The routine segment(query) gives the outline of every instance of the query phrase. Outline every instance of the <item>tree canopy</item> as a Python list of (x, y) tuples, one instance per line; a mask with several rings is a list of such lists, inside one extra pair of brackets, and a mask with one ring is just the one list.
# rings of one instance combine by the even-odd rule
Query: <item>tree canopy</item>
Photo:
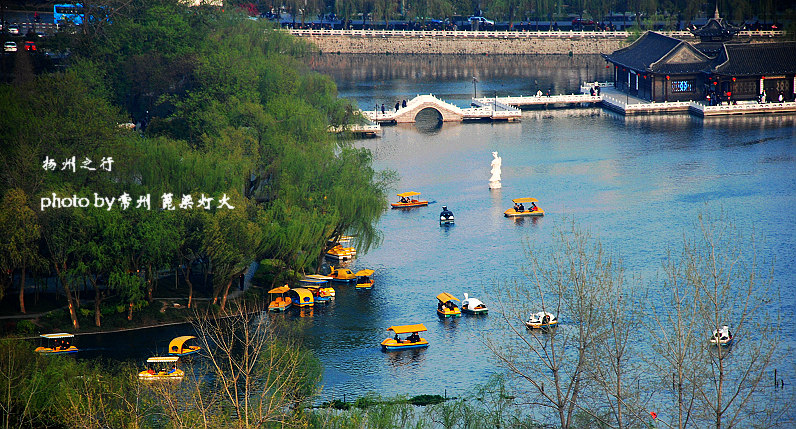
[[(327, 132), (329, 127), (355, 121), (357, 109), (337, 96), (336, 86), (329, 78), (310, 71), (301, 60), (311, 47), (263, 22), (248, 20), (241, 14), (203, 6), (188, 8), (174, 0), (120, 3), (107, 6), (108, 20), (90, 20), (85, 31), (58, 36), (71, 53), (67, 69), (0, 87), (0, 138), (9, 144), (0, 145), (0, 154), (10, 167), (0, 173), (0, 196), (15, 203), (4, 207), (4, 216), (26, 216), (33, 219), (11, 232), (20, 238), (3, 249), (2, 264), (10, 272), (41, 258), (57, 271), (68, 297), (70, 284), (86, 277), (107, 279), (108, 286), (128, 302), (131, 316), (134, 302), (150, 296), (156, 271), (206, 259), (213, 268), (214, 295), (225, 301), (229, 286), (254, 260), (275, 259), (296, 273), (315, 266), (329, 239), (345, 234), (356, 234), (364, 250), (380, 240), (375, 224), (386, 208), (386, 190), (393, 176), (373, 170), (371, 154)], [(55, 197), (87, 202), (88, 207), (59, 207)], [(136, 131), (119, 124), (136, 123)]]

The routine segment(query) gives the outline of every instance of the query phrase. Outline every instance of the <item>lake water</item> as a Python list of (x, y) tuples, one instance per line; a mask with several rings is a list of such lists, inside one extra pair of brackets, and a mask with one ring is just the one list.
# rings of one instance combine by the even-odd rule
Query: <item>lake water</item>
[[(456, 123), (385, 126), (382, 137), (355, 143), (373, 150), (376, 168), (395, 170), (400, 176), (394, 193), (415, 189), (434, 202), (427, 208), (387, 211), (379, 225), (384, 237), (382, 245), (354, 261), (354, 267), (376, 269), (376, 285), (369, 293), (338, 286), (336, 301), (327, 308), (316, 308), (306, 330), (307, 340), (324, 364), (324, 397), (328, 399), (367, 393), (461, 395), (501, 370), (480, 339), (489, 335), (503, 335), (506, 330), (496, 311), (486, 316), (441, 321), (436, 315), (436, 295), (446, 290), (462, 299), (465, 291), (491, 304), (489, 293), (495, 283), (521, 279), (524, 242), (541, 248), (550, 242), (552, 229), (569, 219), (598, 236), (613, 254), (620, 256), (629, 272), (652, 282), (668, 249), (678, 250), (684, 230), (703, 212), (729, 211), (738, 226), (765, 237), (760, 256), (775, 261), (774, 284), (782, 289), (785, 346), (793, 345), (796, 238), (796, 116), (755, 116), (700, 119), (686, 115), (625, 117), (597, 108), (525, 111), (520, 123)], [(311, 67), (334, 77), (341, 96), (354, 100), (363, 110), (384, 103), (388, 110), (398, 101), (429, 92), (464, 108), (469, 104), (475, 75), (478, 96), (534, 94), (539, 89), (560, 93), (578, 92), (579, 82), (609, 79), (600, 57), (491, 57), (393, 56), (359, 57), (326, 55), (312, 60)], [(429, 349), (399, 353), (383, 353), (378, 346), (392, 324), (425, 323)], [(544, 218), (513, 221), (502, 216), (514, 197), (535, 196), (546, 213)], [(497, 150), (502, 158), (502, 189), (489, 191), (491, 152)], [(456, 214), (456, 225), (441, 228), (437, 220), (443, 204)]]
[[(350, 286), (336, 286), (336, 301), (307, 311), (270, 316), (291, 318), (324, 365), (322, 400), (352, 398), (373, 392), (385, 395), (445, 394), (459, 397), (501, 370), (481, 339), (508, 335), (495, 310), (486, 316), (441, 321), (436, 315), (436, 295), (444, 290), (462, 299), (466, 292), (494, 306), (493, 285), (520, 279), (525, 245), (543, 249), (550, 243), (552, 230), (569, 220), (598, 236), (613, 254), (621, 257), (628, 271), (651, 283), (668, 249), (678, 250), (683, 231), (703, 212), (729, 211), (737, 225), (766, 237), (759, 251), (764, 258), (775, 261), (774, 284), (782, 290), (783, 346), (793, 346), (796, 333), (793, 328), (796, 259), (796, 116), (758, 116), (700, 119), (686, 115), (625, 117), (596, 108), (524, 111), (521, 123), (457, 123), (385, 126), (382, 138), (358, 140), (355, 144), (373, 150), (376, 168), (395, 170), (400, 176), (394, 193), (415, 189), (433, 202), (429, 207), (387, 211), (379, 223), (384, 239), (379, 247), (357, 257), (351, 267), (376, 269), (376, 284), (371, 291), (356, 291)], [(355, 101), (363, 110), (430, 92), (463, 108), (469, 104), (475, 75), (478, 96), (534, 94), (538, 88), (556, 93), (577, 92), (581, 81), (607, 80), (607, 72), (600, 57), (477, 57), (407, 56), (357, 57), (326, 55), (311, 60), (311, 66), (334, 77), (341, 95)], [(163, 354), (170, 338), (187, 333), (185, 326), (111, 334), (119, 349), (99, 351), (125, 357)], [(428, 327), (429, 349), (392, 353), (382, 353), (379, 345), (391, 325), (422, 323)], [(501, 216), (514, 197), (535, 196), (546, 217), (514, 221)], [(487, 187), (493, 150), (502, 157), (502, 189), (490, 191)], [(440, 228), (437, 216), (445, 204), (456, 214), (456, 225)], [(81, 348), (102, 348), (103, 336), (85, 336), (80, 339)]]

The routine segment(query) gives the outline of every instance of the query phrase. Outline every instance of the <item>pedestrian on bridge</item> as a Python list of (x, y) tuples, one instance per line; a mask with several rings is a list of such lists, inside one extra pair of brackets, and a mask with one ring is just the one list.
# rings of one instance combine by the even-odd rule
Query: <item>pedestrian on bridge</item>
[(395, 107), (395, 111), (397, 112), (399, 110), (400, 106), (400, 102), (396, 102)]
[(382, 102), (381, 109), (382, 114), (385, 114), (385, 107), (383, 103)]

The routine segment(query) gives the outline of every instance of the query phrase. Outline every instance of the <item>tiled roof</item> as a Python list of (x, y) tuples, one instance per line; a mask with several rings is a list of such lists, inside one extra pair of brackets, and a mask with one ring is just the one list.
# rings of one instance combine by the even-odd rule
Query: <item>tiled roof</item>
[(645, 71), (654, 63), (658, 61), (678, 45), (683, 42), (677, 39), (653, 32), (647, 32), (632, 44), (625, 48), (616, 51), (611, 54), (603, 54), (604, 58), (613, 63), (639, 71)]
[(725, 49), (715, 60), (711, 71), (717, 74), (739, 76), (775, 74), (785, 74), (796, 73), (796, 42), (776, 42), (772, 43), (758, 43), (752, 44), (740, 43), (736, 44), (732, 43), (725, 44)]
[(739, 33), (740, 28), (734, 26), (728, 22), (726, 22), (721, 18), (717, 18), (713, 17), (703, 27), (691, 31), (695, 36), (707, 38), (718, 37), (726, 38), (728, 40), (735, 34)]

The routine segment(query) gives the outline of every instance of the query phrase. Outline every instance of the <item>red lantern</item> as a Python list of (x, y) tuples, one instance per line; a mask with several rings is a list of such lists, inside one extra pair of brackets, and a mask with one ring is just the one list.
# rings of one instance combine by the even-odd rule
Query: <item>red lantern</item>
[(736, 81), (736, 77), (732, 77), (732, 81), (735, 82)]
[(607, 65), (604, 67), (608, 68), (611, 66)]
[(762, 75), (761, 80), (765, 80), (765, 76), (763, 76)]
[(666, 75), (666, 80), (670, 80), (670, 76), (668, 75)]
[(657, 413), (653, 412), (650, 412), (650, 414), (653, 419), (657, 419)]

